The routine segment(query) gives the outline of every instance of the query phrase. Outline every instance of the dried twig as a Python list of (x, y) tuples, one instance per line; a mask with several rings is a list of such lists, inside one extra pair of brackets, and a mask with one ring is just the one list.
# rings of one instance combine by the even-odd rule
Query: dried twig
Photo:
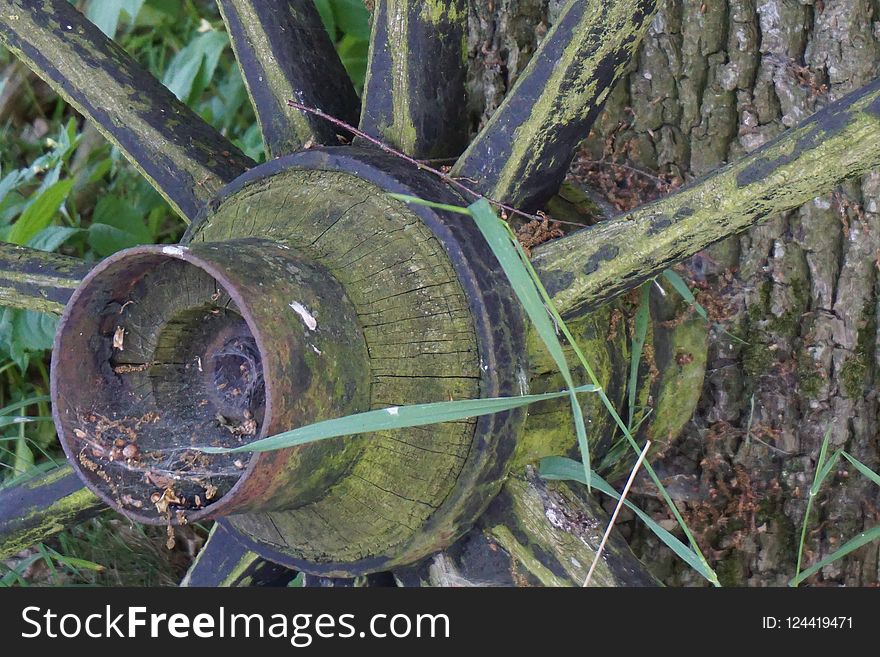
[(637, 472), (648, 452), (651, 442), (647, 440), (639, 457), (632, 470), (609, 522), (592, 564), (583, 583), (583, 587), (587, 587), (592, 577), (594, 571), (600, 559), (608, 539), (621, 509), (635, 478)]
[[(438, 177), (457, 189), (476, 199), (484, 199), (507, 213), (518, 215), (532, 221), (542, 221), (542, 216), (535, 214), (530, 214), (501, 202), (485, 196), (471, 189), (455, 178), (442, 171), (431, 166), (428, 160), (417, 160), (391, 147), (379, 140), (340, 119), (326, 113), (319, 109), (307, 106), (291, 99), (286, 102), (292, 108), (315, 115), (367, 141), (387, 153), (402, 159), (417, 168), (428, 172)], [(560, 223), (583, 227), (582, 224), (554, 219), (553, 221)]]

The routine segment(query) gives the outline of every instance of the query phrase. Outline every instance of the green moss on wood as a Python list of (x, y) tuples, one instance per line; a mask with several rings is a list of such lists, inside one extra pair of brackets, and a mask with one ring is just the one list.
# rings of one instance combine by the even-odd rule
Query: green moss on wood
[(80, 259), (65, 256), (8, 244), (0, 243), (0, 306), (32, 310), (60, 314), (73, 291), (90, 267)]
[[(607, 395), (619, 405), (623, 398), (629, 347), (620, 305), (612, 304), (573, 321), (569, 326)], [(512, 466), (514, 470), (536, 463), (545, 456), (567, 455), (579, 458), (570, 404), (568, 399), (537, 403), (529, 407), (525, 430), (519, 441)], [(529, 389), (533, 394), (564, 389), (566, 384), (540, 338), (531, 330), (528, 343), (531, 367)], [(596, 460), (607, 447), (614, 424), (598, 395), (585, 394), (579, 396), (588, 431), (588, 438)], [(564, 352), (577, 381), (587, 382), (586, 374), (577, 363), (572, 348), (565, 344)], [(617, 327), (612, 332), (612, 316), (616, 316)]]
[[(880, 165), (880, 84), (878, 80), (830, 105), (823, 111), (737, 162), (660, 200), (633, 210), (616, 219), (576, 233), (536, 249), (533, 260), (540, 274), (559, 277), (563, 273), (573, 275), (567, 285), (552, 289), (554, 301), (565, 315), (586, 311), (638, 285), (648, 277), (724, 238), (741, 232), (766, 217), (798, 206), (831, 189), (844, 179), (864, 173)], [(594, 271), (584, 271), (582, 264), (608, 245), (619, 247), (619, 257), (603, 261)], [(691, 208), (695, 212), (678, 214), (682, 208)], [(658, 220), (671, 217), (675, 220), (659, 224)]]
[(665, 362), (657, 363), (659, 373), (657, 389), (654, 395), (653, 412), (647, 423), (647, 432), (654, 442), (654, 449), (659, 451), (668, 447), (690, 419), (696, 407), (702, 392), (708, 352), (708, 323), (699, 317), (682, 322), (670, 330), (664, 338), (669, 352)]
[(416, 158), (440, 158), (457, 156), (465, 147), (468, 135), (465, 87), (467, 60), (462, 54), (467, 32), (467, 4), (465, 0), (378, 0), (373, 13), (373, 28), (360, 128), (365, 132)]
[(454, 167), (453, 174), (473, 180), (477, 189), (491, 197), (520, 206), (533, 206), (546, 200), (556, 192), (562, 182), (578, 141), (586, 137), (612, 86), (623, 75), (657, 8), (653, 0), (635, 2), (616, 1), (599, 3), (569, 2), (503, 103)]
[(0, 558), (8, 557), (36, 543), (43, 541), (60, 532), (70, 525), (95, 516), (105, 507), (97, 497), (82, 486), (70, 466), (63, 466), (14, 487), (0, 490)]
[[(593, 561), (607, 524), (605, 515), (597, 501), (563, 482), (545, 482), (529, 471), (523, 476), (511, 476), (478, 525), (488, 536), (510, 554), (514, 561), (512, 579), (523, 581), (523, 571), (545, 586), (581, 586)], [(624, 541), (613, 533), (591, 579), (591, 586), (650, 586), (655, 583), (632, 554)]]
[[(194, 241), (218, 241), (254, 234), (286, 243), (325, 266), (342, 285), (357, 312), (371, 359), (371, 406), (375, 408), (441, 400), (474, 398), (480, 396), (480, 366), (473, 322), (466, 296), (440, 243), (407, 205), (388, 198), (383, 190), (349, 173), (291, 169), (247, 185), (226, 200), (200, 225)], [(321, 498), (290, 512), (234, 516), (235, 528), (271, 547), (316, 564), (340, 563), (324, 574), (347, 576), (346, 564), (371, 559), (384, 566), (436, 551), (461, 531), (449, 518), (437, 521), (436, 531), (421, 530), (452, 492), (473, 447), (474, 420), (376, 434), (365, 438), (363, 455), (351, 465), (350, 472)]]

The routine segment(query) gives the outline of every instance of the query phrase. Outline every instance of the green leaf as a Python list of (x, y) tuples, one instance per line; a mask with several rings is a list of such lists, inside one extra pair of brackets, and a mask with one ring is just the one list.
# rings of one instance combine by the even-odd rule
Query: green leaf
[(36, 249), (49, 252), (53, 252), (71, 237), (76, 234), (82, 232), (83, 229), (63, 226), (48, 226), (28, 241), (27, 246)]
[[(662, 527), (643, 511), (626, 498), (623, 503), (631, 509), (662, 542), (691, 567), (712, 583), (717, 583), (717, 576), (712, 569), (689, 548), (672, 534)], [(585, 484), (582, 465), (576, 461), (563, 457), (548, 457), (541, 460), (539, 466), (539, 473), (541, 477), (551, 480), (573, 480)], [(617, 500), (621, 497), (607, 482), (596, 473), (592, 473), (592, 481), (595, 488)]]
[(330, 0), (336, 25), (343, 34), (369, 41), (371, 35), (370, 22), (370, 14), (362, 0)]
[(145, 0), (90, 0), (85, 13), (86, 17), (92, 22), (106, 35), (112, 39), (116, 34), (120, 17), (123, 12), (128, 15), (130, 22), (135, 20)]
[(52, 314), (26, 310), (17, 312), (14, 321), (14, 330), (18, 341), (25, 350), (33, 351), (51, 350), (58, 322), (60, 317)]
[[(154, 243), (155, 238), (152, 232), (145, 222), (143, 209), (117, 196), (105, 196), (99, 200), (93, 213), (93, 224), (101, 224), (113, 227), (131, 236), (127, 239), (120, 236), (118, 240), (135, 242), (129, 245)], [(105, 252), (100, 255), (109, 255)]]
[(337, 29), (333, 10), (331, 6), (330, 0), (313, 0), (316, 8), (320, 15), (325, 28), (333, 41), (335, 42), (337, 38)]
[(368, 63), (369, 41), (346, 34), (337, 45), (337, 52), (343, 65), (356, 89), (360, 90), (364, 87)]
[[(479, 199), (468, 208), (482, 234), (502, 268), (519, 300), (560, 371), (569, 389), (575, 389), (574, 382), (553, 322), (528, 269), (523, 262), (509, 235), (507, 226), (496, 214), (492, 207), (486, 199)], [(578, 443), (583, 457), (583, 466), (588, 488), (590, 487), (590, 456), (583, 416), (580, 405), (572, 392), (570, 399)]]
[(860, 534), (849, 541), (836, 551), (822, 560), (801, 572), (789, 582), (789, 586), (796, 586), (807, 578), (818, 572), (823, 567), (838, 560), (857, 549), (879, 538), (880, 538), (880, 524)]
[[(570, 395), (568, 390), (556, 393), (429, 403), (379, 409), (315, 423), (259, 440), (237, 448), (197, 447), (201, 451), (208, 453), (260, 452), (292, 447), (325, 439), (362, 433), (381, 431), (453, 421), (491, 414), (524, 406), (536, 402)], [(587, 385), (575, 389), (574, 393), (595, 392), (595, 386)]]
[(88, 242), (97, 255), (103, 257), (110, 255), (124, 249), (151, 242), (151, 240), (143, 240), (131, 233), (112, 226), (100, 223), (93, 223), (88, 229)]
[(7, 195), (19, 185), (25, 175), (24, 170), (13, 170), (1, 179), (0, 180), (0, 202), (3, 202)]
[(628, 425), (632, 430), (635, 409), (640, 361), (646, 340), (650, 314), (650, 291), (654, 281), (648, 281), (641, 286), (639, 306), (635, 317), (630, 359), (630, 370), (628, 386), (628, 398), (629, 412)]
[(69, 194), (74, 181), (70, 179), (56, 182), (41, 192), (35, 199), (24, 211), (14, 224), (7, 238), (9, 242), (20, 245), (24, 245), (41, 231), (49, 225)]
[(210, 31), (198, 35), (174, 56), (161, 82), (183, 102), (189, 102), (202, 92), (213, 75), (223, 49), (228, 45), (228, 35), (224, 32)]

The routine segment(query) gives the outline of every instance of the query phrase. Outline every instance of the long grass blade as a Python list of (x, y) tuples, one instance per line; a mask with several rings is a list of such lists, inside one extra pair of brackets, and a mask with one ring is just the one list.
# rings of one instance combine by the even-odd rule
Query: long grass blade
[(0, 416), (4, 416), (7, 415), (13, 411), (21, 409), (31, 405), (35, 405), (42, 402), (50, 401), (50, 396), (35, 396), (8, 405), (0, 409)]
[(821, 486), (831, 467), (836, 459), (837, 454), (827, 462), (829, 467), (826, 468), (826, 459), (832, 427), (829, 427), (825, 433), (818, 457), (814, 479), (810, 489), (808, 499), (801, 531), (796, 566), (796, 573), (795, 578), (791, 580), (790, 585), (796, 586), (795, 580), (800, 581), (801, 568), (803, 552), (809, 518), (812, 510), (813, 502)]
[(827, 565), (840, 559), (857, 549), (879, 538), (880, 538), (880, 524), (862, 533), (850, 540), (835, 552), (801, 572), (789, 582), (789, 586), (796, 586), (820, 570)]
[[(575, 339), (555, 307), (541, 280), (508, 224), (501, 222), (528, 273), (544, 304), (559, 329), (569, 343), (592, 384), (597, 387), (596, 391), (606, 409), (624, 435), (632, 450), (638, 455), (641, 449), (628, 426), (622, 419), (609, 398), (601, 387), (598, 379)], [(689, 542), (692, 550), (702, 562), (705, 572), (710, 572), (713, 578), (709, 580), (716, 586), (720, 586), (717, 578), (702, 553), (696, 540), (653, 468), (646, 461), (645, 468)], [(460, 213), (465, 209), (459, 207), (433, 203), (416, 197), (395, 195), (399, 200), (431, 206)], [(589, 459), (589, 450), (585, 448), (586, 440), (578, 442), (583, 455), (583, 462), (585, 467), (584, 480), (591, 482), (592, 470), (588, 465)], [(473, 205), (468, 213), (473, 216)], [(574, 412), (576, 422), (579, 411)]]
[[(511, 239), (508, 225), (499, 218), (490, 204), (483, 198), (469, 206), (470, 213), (510, 282), (520, 302), (533, 324), (536, 331), (554, 360), (570, 390), (575, 387), (556, 328), (527, 265), (528, 260), (521, 251), (517, 249), (518, 243), (515, 238)], [(573, 392), (570, 397), (578, 444), (582, 454), (584, 473), (587, 487), (591, 488), (590, 456), (582, 410)]]
[[(278, 434), (236, 448), (196, 447), (201, 451), (209, 453), (258, 452), (286, 448), (340, 436), (426, 425), (487, 415), (528, 405), (532, 403), (567, 396), (572, 392), (567, 390), (555, 393), (429, 403), (379, 409), (319, 422)], [(575, 388), (574, 393), (595, 392), (595, 386), (586, 385)]]

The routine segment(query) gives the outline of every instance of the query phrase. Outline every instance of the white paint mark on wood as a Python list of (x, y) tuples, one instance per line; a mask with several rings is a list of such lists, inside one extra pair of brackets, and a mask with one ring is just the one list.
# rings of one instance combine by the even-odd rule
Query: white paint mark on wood
[(294, 300), (289, 306), (299, 315), (303, 322), (309, 330), (314, 331), (317, 326), (317, 322), (315, 318), (304, 305)]

